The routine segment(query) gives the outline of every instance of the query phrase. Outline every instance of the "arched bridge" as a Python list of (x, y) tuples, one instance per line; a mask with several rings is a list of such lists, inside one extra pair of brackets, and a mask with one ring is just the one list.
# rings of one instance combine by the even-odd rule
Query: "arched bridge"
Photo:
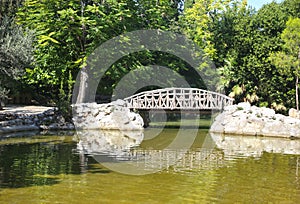
[(217, 109), (219, 110), (226, 106), (233, 104), (234, 99), (222, 94), (205, 90), (193, 88), (166, 88), (164, 89), (160, 89), (149, 91), (142, 92), (126, 98), (124, 99), (127, 103), (129, 108), (133, 109), (150, 110), (156, 109), (173, 110), (213, 110)]

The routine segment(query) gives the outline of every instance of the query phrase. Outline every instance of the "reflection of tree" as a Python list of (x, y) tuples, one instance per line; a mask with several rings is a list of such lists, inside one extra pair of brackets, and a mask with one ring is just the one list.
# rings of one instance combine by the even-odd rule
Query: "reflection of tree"
[(14, 188), (39, 185), (49, 185), (57, 183), (58, 181), (56, 176), (60, 174), (77, 174), (81, 172), (77, 155), (72, 154), (73, 146), (67, 143), (56, 142), (54, 137), (51, 142), (31, 143), (24, 143), (1, 145), (0, 148), (0, 164), (1, 170), (0, 179), (1, 187), (7, 187)]

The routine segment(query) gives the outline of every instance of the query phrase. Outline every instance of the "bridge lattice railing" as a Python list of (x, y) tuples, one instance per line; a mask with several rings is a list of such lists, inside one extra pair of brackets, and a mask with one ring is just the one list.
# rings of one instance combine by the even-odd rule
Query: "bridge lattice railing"
[(149, 91), (142, 92), (126, 98), (124, 99), (127, 103), (129, 108), (134, 109), (149, 109), (180, 110), (205, 110), (222, 109), (226, 106), (233, 104), (234, 99), (222, 94), (210, 91), (200, 89), (192, 88), (168, 88), (164, 89), (160, 89)]

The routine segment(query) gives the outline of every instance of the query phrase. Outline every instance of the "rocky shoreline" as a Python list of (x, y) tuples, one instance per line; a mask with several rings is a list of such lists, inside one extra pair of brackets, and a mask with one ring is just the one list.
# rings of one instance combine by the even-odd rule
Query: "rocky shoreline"
[(75, 130), (75, 128), (79, 130), (95, 129), (110, 130), (143, 130), (144, 123), (142, 117), (137, 113), (131, 112), (129, 108), (127, 108), (126, 101), (118, 100), (111, 103), (101, 104), (93, 103), (73, 104), (73, 122), (67, 122), (55, 107), (34, 106), (12, 107), (6, 107), (5, 110), (0, 111), (0, 134), (19, 132), (24, 131), (42, 131), (71, 130)]
[[(30, 106), (22, 107), (12, 107), (0, 112), (0, 134), (10, 133), (24, 131), (45, 131), (67, 130), (84, 129), (129, 130), (143, 130), (143, 119), (139, 114), (132, 112), (127, 108), (124, 101), (119, 100), (115, 102), (104, 104), (89, 103), (87, 104), (76, 104), (73, 108), (73, 123), (67, 122), (59, 113), (55, 107)], [(300, 138), (300, 121), (298, 112), (290, 111), (290, 115), (293, 117), (276, 114), (273, 109), (252, 106), (248, 103), (238, 103), (240, 104), (225, 107), (223, 112), (216, 117), (209, 131), (213, 133), (256, 136), (276, 137), (295, 138)]]
[(5, 133), (25, 131), (30, 131), (59, 130), (74, 130), (75, 128), (73, 124), (65, 121), (62, 115), (61, 116), (55, 107), (31, 106), (25, 106), (23, 107), (6, 107), (6, 110), (0, 111), (0, 134)]
[(215, 133), (229, 134), (240, 135), (245, 135), (275, 137), (296, 138), (300, 138), (300, 120), (289, 116), (285, 116), (280, 114), (276, 114), (273, 109), (265, 108), (261, 108), (254, 106), (252, 106), (248, 103), (238, 103), (240, 104), (225, 107), (223, 112), (216, 117), (210, 129), (210, 132)]

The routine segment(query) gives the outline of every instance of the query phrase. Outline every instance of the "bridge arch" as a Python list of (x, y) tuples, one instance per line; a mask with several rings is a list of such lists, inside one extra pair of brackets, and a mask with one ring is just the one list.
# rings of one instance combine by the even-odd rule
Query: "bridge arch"
[(215, 92), (194, 88), (176, 88), (175, 87), (171, 88), (157, 89), (155, 90), (142, 92), (126, 98), (124, 99), (127, 103), (130, 109), (148, 110), (203, 110), (220, 110), (229, 105), (233, 104), (234, 99), (222, 94)]

